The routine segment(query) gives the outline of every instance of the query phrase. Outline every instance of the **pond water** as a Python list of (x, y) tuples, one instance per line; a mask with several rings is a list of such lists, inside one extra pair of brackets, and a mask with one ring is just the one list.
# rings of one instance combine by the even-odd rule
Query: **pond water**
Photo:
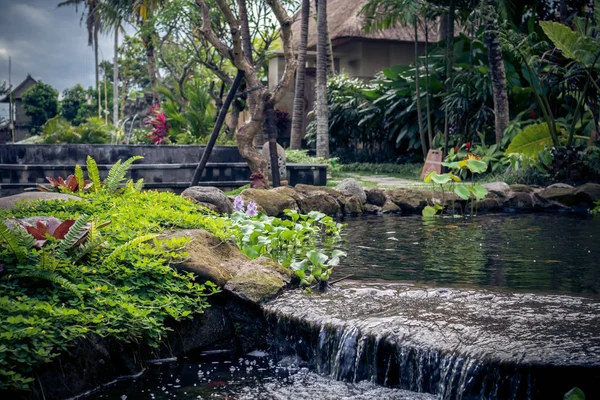
[(431, 285), (457, 285), (461, 287), (491, 287), (531, 291), (594, 294), (600, 294), (600, 270), (598, 266), (600, 230), (600, 218), (561, 214), (530, 214), (506, 215), (480, 215), (473, 219), (441, 219), (424, 220), (419, 216), (372, 216), (346, 219), (344, 232), (345, 242), (339, 247), (348, 253), (332, 280), (351, 274), (353, 280), (369, 281), (378, 280), (419, 282)]
[(150, 400), (183, 399), (222, 399), (235, 400), (358, 399), (534, 399), (559, 398), (574, 385), (584, 388), (590, 397), (600, 396), (595, 380), (600, 372), (600, 339), (597, 334), (600, 323), (600, 277), (598, 241), (600, 237), (600, 218), (562, 214), (524, 214), (516, 215), (481, 215), (474, 219), (435, 219), (427, 221), (418, 216), (374, 216), (346, 219), (343, 241), (335, 246), (349, 253), (331, 279), (353, 275), (324, 294), (289, 291), (264, 307), (271, 331), (271, 354), (256, 352), (243, 356), (205, 355), (195, 359), (153, 365), (139, 378), (118, 383), (92, 395), (92, 399)]
[(185, 400), (204, 399), (245, 400), (291, 400), (302, 399), (337, 400), (433, 400), (435, 396), (384, 387), (368, 382), (348, 383), (332, 380), (283, 360), (276, 364), (266, 353), (254, 352), (242, 357), (231, 358), (211, 355), (194, 361), (170, 362), (151, 366), (145, 374), (138, 379), (120, 382), (92, 395), (89, 399), (157, 400), (181, 399)]

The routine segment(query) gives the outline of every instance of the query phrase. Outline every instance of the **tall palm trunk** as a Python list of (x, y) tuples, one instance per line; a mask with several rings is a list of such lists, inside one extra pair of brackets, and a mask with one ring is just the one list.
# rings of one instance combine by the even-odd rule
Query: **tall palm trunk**
[(498, 27), (496, 8), (496, 0), (488, 0), (489, 10), (489, 14), (487, 19), (486, 42), (488, 49), (488, 59), (490, 67), (493, 95), (495, 119), (495, 133), (496, 143), (500, 143), (503, 137), (505, 131), (509, 123), (509, 108), (507, 90), (506, 74), (502, 55), (502, 51), (497, 33), (499, 28)]
[(152, 32), (144, 33), (141, 37), (142, 43), (145, 49), (146, 53), (146, 58), (149, 76), (150, 84), (150, 88), (152, 97), (152, 101), (153, 105), (159, 104), (160, 100), (159, 95), (157, 89), (157, 76), (156, 59), (155, 52), (154, 35), (154, 31), (152, 28)]
[[(447, 18), (446, 37), (446, 95), (452, 90), (453, 84), (453, 75), (454, 47), (454, 34), (455, 26), (454, 28), (455, 10), (455, 0), (450, 0)], [(445, 112), (444, 131), (444, 157), (448, 154), (449, 134), (449, 117), (448, 112)]]
[(119, 112), (118, 89), (119, 77), (118, 58), (119, 28), (118, 23), (115, 28), (114, 45), (114, 52), (113, 75), (113, 125), (117, 126), (119, 119)]
[(430, 92), (429, 94), (430, 86), (429, 63), (429, 55), (428, 51), (429, 39), (428, 20), (425, 20), (425, 69), (426, 79), (425, 83), (426, 97), (426, 114), (427, 122), (428, 138), (429, 148), (433, 148), (433, 131), (431, 111), (430, 100)]
[(317, 83), (316, 97), (317, 107), (317, 140), (316, 151), (317, 157), (329, 158), (328, 110), (327, 89), (328, 54), (327, 15), (326, 0), (318, 0), (317, 23), (317, 69), (316, 73)]
[(99, 56), (98, 33), (98, 29), (97, 25), (94, 25), (94, 40), (93, 47), (94, 45), (95, 68), (95, 82), (97, 94), (98, 112), (98, 118), (101, 118), (101, 94), (99, 76)]
[(414, 25), (414, 40), (415, 62), (415, 90), (417, 109), (417, 116), (418, 122), (419, 132), (424, 159), (427, 157), (427, 146), (425, 134), (422, 119), (421, 98), (420, 94), (419, 69), (419, 63), (418, 56), (419, 58), (418, 45), (418, 17), (415, 15), (413, 23)]
[(310, 11), (310, 0), (303, 0), (301, 11), (301, 32), (298, 50), (298, 65), (296, 74), (295, 91), (293, 107), (292, 123), (290, 147), (296, 150), (301, 148), (301, 142), (304, 135), (305, 101), (306, 58), (307, 54), (308, 30)]

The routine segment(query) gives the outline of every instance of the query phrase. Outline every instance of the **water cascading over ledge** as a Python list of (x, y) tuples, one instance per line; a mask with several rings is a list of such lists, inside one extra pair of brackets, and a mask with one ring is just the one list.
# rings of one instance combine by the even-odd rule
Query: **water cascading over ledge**
[(597, 299), (571, 296), (495, 293), (481, 290), (425, 289), (405, 285), (361, 284), (346, 284), (341, 288), (322, 294), (305, 295), (298, 291), (286, 293), (266, 306), (265, 312), (270, 323), (273, 348), (276, 358), (285, 362), (304, 364), (318, 372), (336, 379), (351, 382), (369, 380), (379, 384), (435, 394), (444, 399), (544, 399), (559, 398), (575, 385), (582, 388), (590, 398), (600, 395), (595, 381), (600, 374), (600, 303)]

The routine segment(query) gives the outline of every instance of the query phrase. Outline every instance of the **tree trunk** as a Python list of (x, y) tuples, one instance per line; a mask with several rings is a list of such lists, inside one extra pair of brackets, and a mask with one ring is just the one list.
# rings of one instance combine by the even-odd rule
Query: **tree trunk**
[(426, 80), (425, 84), (426, 96), (426, 106), (428, 137), (429, 144), (429, 148), (433, 148), (433, 131), (431, 111), (430, 102), (430, 92), (429, 94), (430, 86), (429, 63), (429, 56), (428, 52), (429, 38), (428, 22), (426, 19), (425, 24), (425, 68)]
[(428, 158), (427, 157), (427, 146), (425, 134), (422, 119), (422, 114), (419, 81), (419, 74), (418, 47), (418, 19), (416, 15), (413, 22), (414, 26), (414, 40), (415, 62), (415, 90), (417, 109), (417, 116), (418, 122), (419, 132), (424, 159)]
[[(454, 24), (455, 4), (455, 0), (450, 0), (447, 18), (446, 37), (446, 93), (448, 93), (452, 90), (453, 84), (452, 82), (454, 54), (454, 31), (455, 29)], [(448, 153), (449, 131), (449, 117), (447, 112), (445, 112), (444, 133), (444, 158)]]
[(310, 0), (303, 0), (301, 12), (301, 33), (298, 51), (298, 66), (296, 74), (295, 90), (293, 108), (291, 136), (290, 148), (296, 150), (301, 148), (301, 143), (304, 135), (304, 131), (305, 95), (306, 61), (307, 50), (308, 30), (310, 10)]
[(95, 67), (95, 81), (97, 94), (98, 110), (98, 118), (101, 118), (101, 93), (99, 84), (99, 57), (98, 32), (99, 28), (94, 24), (94, 40), (93, 47), (94, 45)]
[(257, 149), (253, 145), (253, 140), (257, 132), (262, 129), (265, 117), (265, 101), (258, 101), (252, 117), (248, 119), (244, 125), (237, 130), (236, 135), (236, 140), (240, 154), (247, 162), (251, 171), (260, 173), (264, 176), (266, 184), (268, 184), (268, 172), (267, 161)]
[(116, 127), (118, 125), (119, 117), (119, 113), (118, 88), (119, 77), (118, 70), (118, 42), (119, 44), (118, 35), (119, 28), (118, 25), (115, 29), (114, 46), (114, 53), (113, 76), (113, 123)]
[(232, 104), (230, 117), (228, 125), (231, 137), (233, 138), (236, 131), (237, 131), (239, 124), (239, 120), (240, 114), (243, 110), (243, 103), (236, 99)]
[(559, 9), (560, 21), (561, 23), (566, 25), (568, 21), (568, 15), (567, 0), (560, 0), (559, 5)]
[(327, 15), (326, 0), (318, 0), (317, 33), (317, 69), (316, 73), (317, 83), (316, 97), (317, 107), (317, 138), (316, 153), (317, 157), (329, 158), (328, 110), (327, 89), (328, 52)]
[(153, 32), (144, 34), (141, 38), (143, 45), (146, 51), (146, 56), (149, 76), (152, 101), (153, 105), (158, 105), (160, 101), (159, 95), (157, 89), (157, 71), (156, 67), (155, 46), (154, 41)]
[(495, 0), (488, 0), (490, 14), (487, 19), (486, 42), (488, 49), (488, 58), (490, 69), (493, 93), (495, 120), (495, 133), (496, 143), (499, 144), (509, 123), (509, 108), (507, 90), (507, 86), (505, 70), (500, 43), (497, 34), (498, 30), (498, 26)]

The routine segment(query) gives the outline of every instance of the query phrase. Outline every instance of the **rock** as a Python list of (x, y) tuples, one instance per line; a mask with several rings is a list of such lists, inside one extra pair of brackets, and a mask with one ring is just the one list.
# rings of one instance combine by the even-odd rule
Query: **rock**
[(510, 195), (506, 200), (504, 204), (505, 209), (506, 208), (525, 211), (533, 210), (534, 206), (534, 202), (532, 197), (530, 194), (521, 192), (515, 192)]
[(34, 192), (27, 192), (15, 195), (3, 197), (0, 198), (0, 209), (12, 209), (17, 207), (17, 203), (24, 201), (50, 201), (54, 200), (69, 201), (67, 200), (79, 201), (83, 199), (73, 195), (59, 193), (49, 192), (42, 192), (36, 191)]
[(490, 198), (484, 198), (476, 203), (476, 206), (477, 212), (486, 212), (498, 210), (501, 208), (501, 204), (498, 199)]
[(351, 196), (343, 198), (340, 199), (343, 205), (343, 209), (342, 210), (344, 215), (357, 215), (363, 213), (363, 203), (358, 196)]
[(189, 260), (173, 267), (193, 273), (204, 280), (208, 280), (228, 290), (239, 298), (256, 303), (260, 303), (274, 296), (291, 281), (291, 272), (270, 259), (262, 258), (250, 260), (236, 247), (217, 238), (209, 232), (198, 229), (180, 230), (160, 235), (158, 239), (168, 239), (176, 237), (190, 237), (191, 241), (185, 249), (190, 255)]
[(305, 196), (297, 203), (300, 205), (300, 209), (303, 214), (305, 214), (311, 211), (318, 211), (328, 215), (338, 215), (342, 213), (342, 209), (339, 202), (334, 198), (330, 196), (325, 192), (318, 192), (316, 191), (311, 194)]
[(504, 182), (491, 182), (493, 183), (489, 183), (482, 185), (489, 192), (498, 196), (506, 197), (510, 194), (511, 190), (510, 186)]
[(364, 190), (358, 181), (352, 178), (346, 178), (337, 185), (335, 189), (346, 195), (358, 197), (363, 204), (367, 202), (367, 196)]
[(208, 204), (208, 208), (212, 209), (219, 213), (233, 213), (233, 207), (230, 201), (223, 191), (215, 187), (194, 186), (184, 190), (181, 194), (184, 198), (188, 198), (194, 200), (194, 201), (204, 205)]
[(389, 199), (400, 208), (402, 212), (413, 213), (421, 212), (424, 207), (428, 204), (428, 199), (431, 192), (402, 189), (395, 189), (387, 192)]
[(555, 187), (549, 187), (539, 192), (537, 195), (545, 200), (557, 202), (569, 207), (575, 206), (577, 202), (575, 194), (575, 190), (573, 188), (563, 187), (553, 186)]
[(381, 207), (385, 204), (387, 200), (387, 196), (386, 196), (384, 191), (380, 189), (376, 188), (368, 190), (366, 192), (367, 203)]
[(534, 189), (531, 187), (527, 185), (521, 184), (512, 184), (514, 185), (510, 185), (510, 190), (514, 192), (530, 193), (534, 192)]
[(401, 213), (401, 208), (396, 205), (396, 204), (389, 200), (388, 199), (381, 209), (381, 212), (385, 214), (390, 213)]
[(596, 202), (600, 201), (600, 184), (592, 183), (588, 183), (576, 188), (574, 193), (576, 198), (577, 205), (593, 208)]
[(247, 203), (249, 201), (254, 201), (264, 213), (270, 216), (279, 216), (283, 215), (285, 209), (289, 209), (298, 211), (298, 204), (291, 194), (287, 193), (285, 189), (273, 190), (245, 189), (241, 194)]
[(381, 207), (377, 206), (373, 204), (368, 204), (368, 203), (363, 206), (364, 210), (365, 213), (374, 214), (380, 214), (381, 212)]
[(324, 186), (317, 186), (301, 184), (297, 184), (294, 188), (296, 192), (302, 195), (308, 195), (312, 194), (316, 192), (321, 193), (323, 192), (332, 197), (337, 199), (343, 196), (343, 194), (336, 190), (332, 188)]
[(550, 185), (546, 188), (549, 189), (574, 189), (574, 187), (570, 185), (563, 183), (557, 183)]

